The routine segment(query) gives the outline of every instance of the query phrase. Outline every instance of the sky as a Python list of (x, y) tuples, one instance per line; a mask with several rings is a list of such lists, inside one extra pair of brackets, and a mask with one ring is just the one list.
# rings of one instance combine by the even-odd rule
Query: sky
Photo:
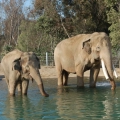
[[(35, 0), (25, 0), (23, 9), (23, 13), (26, 14), (29, 12), (30, 9), (34, 8), (33, 7), (33, 1)], [(0, 9), (0, 13), (1, 12), (2, 12), (2, 16), (0, 16), (0, 18), (4, 19), (5, 18), (4, 13), (4, 11), (1, 11), (3, 9)], [(0, 4), (2, 1), (3, 0), (0, 0)], [(29, 10), (28, 9), (29, 7)]]
[(33, 0), (25, 0), (24, 6), (27, 7), (28, 7), (32, 6)]
[[(31, 10), (33, 7), (33, 1), (35, 0), (25, 0), (23, 11), (23, 12), (25, 15), (30, 12), (29, 11), (30, 8)], [(26, 12), (28, 13), (24, 13), (24, 11)], [(29, 8), (29, 9), (28, 9), (28, 8)]]
[[(29, 13), (30, 8), (31, 10), (33, 7), (33, 1), (35, 0), (25, 0), (23, 10), (24, 15), (26, 16), (28, 12)], [(1, 25), (3, 20), (4, 22), (5, 16), (6, 18), (5, 13), (3, 9), (1, 3), (0, 6), (0, 23)], [(4, 1), (2, 0), (0, 0), (0, 3)], [(29, 7), (29, 10), (28, 9)]]

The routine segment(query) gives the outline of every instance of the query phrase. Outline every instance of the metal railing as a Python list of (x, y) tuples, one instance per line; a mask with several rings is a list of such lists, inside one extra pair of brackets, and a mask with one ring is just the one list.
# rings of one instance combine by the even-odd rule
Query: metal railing
[(47, 53), (37, 57), (41, 58), (40, 59), (40, 64), (44, 66), (54, 66), (55, 65), (54, 62), (54, 55), (53, 55), (50, 53), (45, 52)]
[[(41, 58), (40, 59), (40, 64), (43, 66), (54, 66), (55, 65), (54, 60), (54, 55), (50, 53), (45, 52), (47, 53), (45, 54), (43, 54), (37, 57)], [(112, 58), (112, 62), (113, 62), (115, 68), (120, 68), (120, 58), (115, 56), (115, 57)], [(2, 58), (2, 57), (1, 55), (0, 58), (0, 62)]]
[[(46, 66), (54, 66), (55, 65), (54, 62), (54, 55), (49, 54), (51, 53), (46, 53), (46, 54), (39, 56), (41, 65)], [(120, 68), (120, 59), (117, 57), (113, 57), (112, 60), (113, 63), (115, 68)]]

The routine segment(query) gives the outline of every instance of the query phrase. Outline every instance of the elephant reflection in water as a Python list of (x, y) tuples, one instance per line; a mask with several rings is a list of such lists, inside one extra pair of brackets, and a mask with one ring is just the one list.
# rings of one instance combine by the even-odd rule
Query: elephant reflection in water
[[(49, 99), (45, 99), (43, 97), (40, 99), (36, 99), (36, 94), (33, 93), (31, 98), (27, 97), (28, 96), (23, 96), (19, 95), (16, 97), (7, 97), (7, 99), (4, 104), (5, 104), (4, 111), (4, 113), (2, 113), (6, 116), (5, 117), (11, 120), (38, 120), (36, 119), (41, 120), (44, 114), (43, 114), (45, 107), (46, 103), (47, 102), (45, 101)], [(32, 97), (32, 101), (31, 99)]]
[(5, 104), (5, 109), (4, 113), (6, 117), (12, 120), (17, 120), (21, 118), (23, 119), (24, 118), (29, 117), (29, 112), (27, 111), (31, 109), (31, 104), (29, 98), (24, 96), (25, 97), (19, 96), (17, 97), (8, 97)]
[[(82, 115), (84, 118), (84, 114), (80, 111), (85, 107), (86, 103), (84, 102), (81, 103), (78, 98), (77, 96), (78, 96), (82, 99), (83, 97), (80, 93), (78, 94), (75, 90), (77, 89), (66, 87), (68, 88), (59, 88), (58, 90), (58, 94), (56, 98), (57, 98), (56, 103), (57, 107), (57, 111), (60, 117), (60, 119), (67, 119), (69, 120), (70, 118), (73, 119), (82, 118)], [(83, 89), (81, 89), (81, 92), (85, 90)], [(70, 92), (70, 96), (69, 94)]]
[[(109, 111), (109, 107), (108, 109), (106, 108), (109, 106), (109, 102), (107, 107), (106, 106), (107, 98), (104, 96), (107, 92), (108, 91), (104, 90), (105, 94), (103, 95), (99, 95), (98, 96), (99, 92), (103, 92), (103, 91), (102, 91), (98, 89), (89, 89), (89, 91), (87, 87), (87, 89), (78, 89), (77, 93), (76, 90), (77, 89), (67, 88), (63, 88), (65, 89), (60, 89), (58, 90), (58, 94), (56, 102), (57, 108), (58, 113), (61, 119), (76, 119), (80, 118), (81, 119), (86, 117), (86, 119), (92, 118), (96, 118), (101, 115), (101, 117), (104, 117), (105, 114), (103, 113), (106, 111)], [(112, 112), (113, 108), (110, 108), (111, 112)], [(104, 93), (100, 93), (101, 94), (103, 94)], [(66, 92), (67, 90), (67, 94)], [(69, 93), (70, 91), (70, 95)]]
[[(103, 116), (103, 119), (111, 120), (114, 119), (114, 116), (112, 116), (114, 114), (114, 112), (118, 111), (119, 114), (119, 101), (117, 99), (114, 98), (117, 97), (117, 95), (116, 92), (107, 93), (105, 97), (106, 97), (106, 100), (103, 101), (103, 105), (104, 105), (104, 113), (106, 114)], [(116, 104), (116, 107), (115, 107), (115, 104)], [(111, 100), (112, 97), (112, 100)], [(120, 93), (118, 92), (118, 93)], [(119, 95), (118, 95), (119, 96)], [(118, 105), (118, 106), (117, 105)], [(118, 108), (117, 108), (118, 107)]]

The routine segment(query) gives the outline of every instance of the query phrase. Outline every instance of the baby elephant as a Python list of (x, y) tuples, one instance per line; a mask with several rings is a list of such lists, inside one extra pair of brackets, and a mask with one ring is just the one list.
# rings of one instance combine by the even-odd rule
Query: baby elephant
[(21, 94), (27, 95), (28, 86), (29, 82), (29, 80), (33, 80), (33, 78), (36, 82), (40, 90), (40, 92), (43, 96), (47, 97), (49, 96), (44, 90), (44, 88), (42, 80), (39, 72), (40, 66), (40, 62), (38, 58), (35, 54), (36, 53), (30, 52), (21, 52), (21, 51), (17, 49), (5, 55), (1, 61), (1, 66), (3, 70), (8, 87), (8, 88), (10, 95), (14, 96), (15, 94), (16, 87), (18, 88), (18, 92), (23, 93)]

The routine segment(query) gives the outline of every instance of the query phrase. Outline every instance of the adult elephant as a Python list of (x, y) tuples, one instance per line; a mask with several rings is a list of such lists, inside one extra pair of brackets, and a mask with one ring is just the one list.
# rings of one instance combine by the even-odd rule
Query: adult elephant
[(32, 80), (34, 79), (36, 82), (40, 90), (40, 93), (44, 96), (46, 97), (49, 96), (44, 90), (43, 82), (42, 81), (39, 71), (40, 67), (40, 63), (38, 57), (32, 52), (21, 52), (21, 51), (17, 49), (15, 50), (14, 50), (5, 55), (1, 61), (1, 66), (3, 70), (8, 87), (8, 88), (10, 95), (14, 96), (15, 94), (16, 87), (18, 87), (18, 92), (20, 92), (25, 95), (27, 95), (28, 86), (30, 78)]
[(56, 67), (58, 78), (58, 85), (60, 86), (67, 85), (68, 77), (69, 73), (76, 73), (77, 75), (77, 86), (80, 87), (84, 87), (84, 85), (83, 76), (85, 71), (90, 70), (90, 87), (96, 87), (96, 82), (100, 69), (101, 64), (101, 60), (102, 60), (102, 64), (104, 71), (104, 72), (106, 79), (110, 78), (111, 87), (112, 85), (111, 89), (115, 89), (116, 86), (115, 83), (113, 75), (113, 69), (111, 52), (111, 48), (110, 39), (105, 32), (96, 32), (92, 34), (80, 34), (78, 35), (64, 40), (59, 43), (58, 44), (55, 49), (54, 54), (55, 65)]

